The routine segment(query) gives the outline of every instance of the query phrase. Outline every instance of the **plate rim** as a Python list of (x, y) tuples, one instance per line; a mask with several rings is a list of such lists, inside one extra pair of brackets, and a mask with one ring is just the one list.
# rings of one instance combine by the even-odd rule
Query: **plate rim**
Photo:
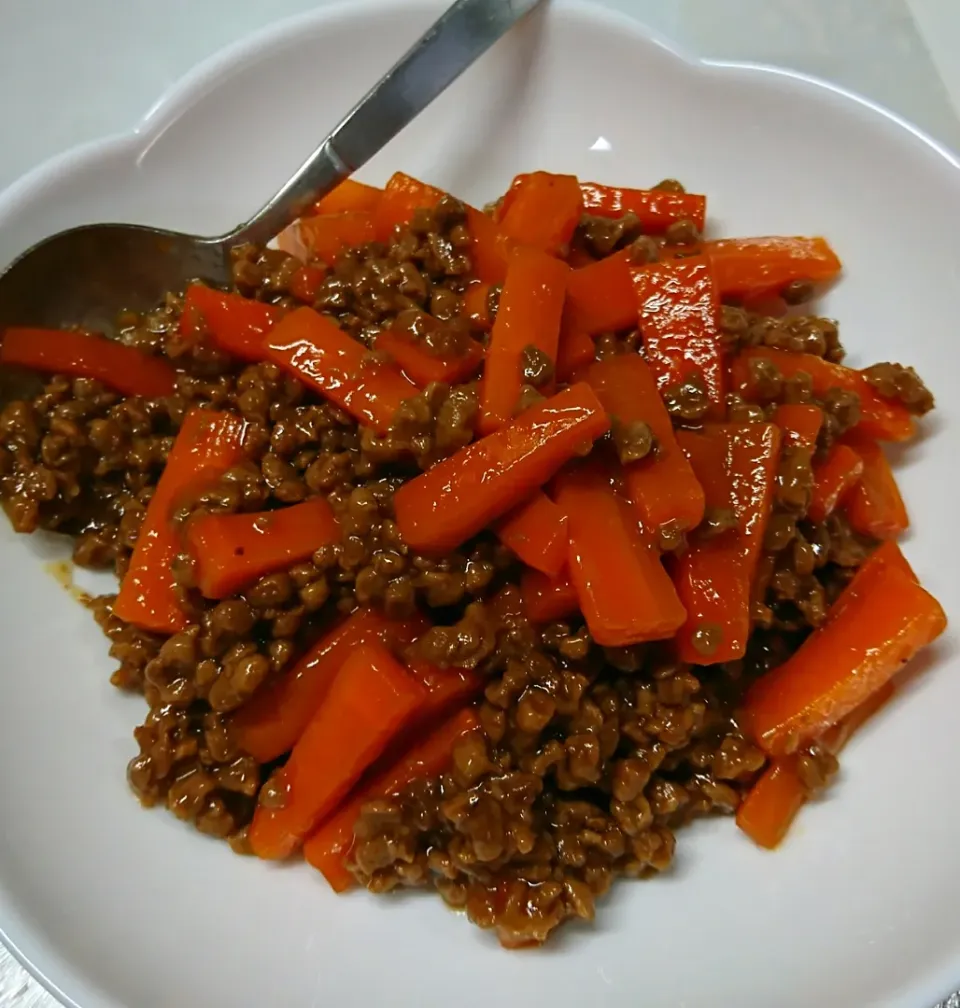
[[(199, 61), (164, 90), (130, 128), (76, 144), (41, 161), (0, 190), (0, 227), (18, 205), (60, 178), (116, 155), (132, 157), (135, 167), (190, 108), (262, 52), (297, 40), (304, 28), (315, 32), (343, 21), (367, 18), (378, 12), (416, 7), (439, 14), (447, 5), (443, 0), (337, 0), (330, 4), (283, 17), (239, 37)], [(699, 56), (639, 17), (609, 8), (594, 0), (552, 0), (526, 15), (526, 19), (548, 17), (550, 9), (585, 17), (645, 39), (695, 71), (724, 74), (731, 71), (779, 78), (791, 86), (827, 93), (835, 103), (853, 103), (914, 137), (960, 172), (960, 153), (899, 113), (859, 92), (816, 75), (765, 62), (717, 59)], [(919, 977), (915, 982), (890, 992), (889, 1008), (926, 1008), (949, 996), (960, 982), (960, 948), (948, 965)], [(78, 1002), (47, 975), (40, 965), (23, 951), (13, 932), (31, 932), (27, 916), (10, 906), (13, 928), (0, 922), (0, 942), (15, 960), (65, 1008), (95, 1008)], [(108, 992), (102, 991), (104, 1008), (118, 1004)], [(67, 972), (74, 973), (76, 968), (67, 962)]]

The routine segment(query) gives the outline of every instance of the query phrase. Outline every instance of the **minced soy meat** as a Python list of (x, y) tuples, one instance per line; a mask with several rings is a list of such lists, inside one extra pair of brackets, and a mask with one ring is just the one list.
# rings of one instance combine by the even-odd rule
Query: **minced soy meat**
[[(415, 645), (419, 655), (441, 666), (476, 669), (485, 677), (476, 730), (459, 744), (448, 772), (366, 806), (358, 820), (348, 866), (374, 892), (427, 884), (510, 946), (541, 942), (565, 918), (593, 918), (596, 901), (619, 875), (641, 878), (670, 869), (677, 828), (698, 815), (732, 813), (764, 764), (764, 756), (739, 730), (736, 708), (747, 683), (793, 651), (872, 547), (837, 514), (820, 524), (808, 518), (812, 454), (784, 452), (774, 518), (767, 533), (754, 606), (755, 630), (746, 659), (725, 665), (689, 666), (658, 643), (611, 650), (594, 644), (580, 615), (536, 627), (525, 617), (518, 593), (520, 562), (488, 531), (447, 555), (420, 555), (402, 540), (393, 517), (393, 493), (404, 480), (472, 441), (478, 405), (476, 376), (456, 385), (434, 383), (403, 404), (388, 435), (366, 429), (270, 363), (244, 364), (209, 344), (201, 326), (180, 333), (181, 293), (173, 292), (155, 312), (118, 320), (121, 341), (170, 360), (178, 374), (175, 394), (156, 402), (120, 395), (91, 380), (53, 376), (38, 393), (8, 401), (0, 414), (0, 496), (15, 530), (51, 529), (72, 536), (75, 563), (124, 575), (148, 504), (186, 411), (195, 405), (234, 410), (248, 422), (247, 459), (179, 506), (178, 521), (200, 510), (222, 513), (259, 511), (325, 496), (341, 522), (343, 540), (220, 601), (205, 600), (195, 588), (190, 556), (179, 556), (175, 574), (189, 625), (166, 638), (118, 620), (109, 595), (90, 603), (115, 658), (114, 685), (143, 695), (149, 710), (134, 734), (138, 749), (127, 769), (130, 785), (143, 804), (162, 806), (242, 852), (255, 804), (279, 801), (269, 777), (277, 764), (259, 765), (236, 741), (231, 721), (257, 693), (282, 676), (336, 615), (371, 605), (396, 618), (424, 611), (435, 625)], [(471, 276), (470, 237), (464, 205), (448, 198), (381, 242), (344, 250), (309, 302), (365, 344), (395, 319), (432, 353), (460, 352), (467, 341), (485, 339), (460, 318), (463, 293)], [(843, 354), (835, 322), (813, 316), (764, 317), (732, 304), (723, 306), (722, 331), (730, 347), (763, 346), (839, 360)], [(758, 362), (751, 401), (729, 396), (728, 419), (761, 422), (776, 403), (817, 401), (827, 413), (820, 451), (857, 420), (857, 397), (835, 389), (817, 400), (802, 377), (786, 380), (772, 366)], [(282, 252), (248, 246), (235, 250), (235, 291), (287, 309), (297, 306), (297, 261)], [(630, 246), (635, 262), (656, 261), (663, 240), (643, 234), (634, 214), (617, 219), (584, 216), (574, 240), (596, 258)], [(885, 363), (865, 373), (870, 384), (921, 414), (933, 400), (912, 370)], [(665, 402), (677, 426), (699, 426), (710, 404), (701, 386), (691, 380), (665, 389)], [(657, 441), (647, 424), (617, 424), (611, 437), (624, 463), (658, 452)], [(552, 359), (531, 345), (522, 352), (524, 396), (531, 401), (555, 379)], [(804, 786), (822, 787), (837, 768), (833, 756), (814, 750), (801, 754)], [(605, 333), (597, 341), (597, 356), (639, 352), (638, 332)], [(735, 523), (732, 511), (712, 507), (693, 536), (718, 536)], [(691, 221), (679, 221), (667, 231), (666, 242), (682, 246), (699, 238)], [(783, 294), (793, 304), (808, 300), (810, 285), (796, 284)], [(695, 644), (707, 656), (716, 643), (707, 625)], [(664, 548), (683, 550), (684, 537), (663, 529)], [(418, 328), (414, 312), (427, 312), (438, 324)], [(680, 193), (680, 184), (665, 179), (660, 188)]]

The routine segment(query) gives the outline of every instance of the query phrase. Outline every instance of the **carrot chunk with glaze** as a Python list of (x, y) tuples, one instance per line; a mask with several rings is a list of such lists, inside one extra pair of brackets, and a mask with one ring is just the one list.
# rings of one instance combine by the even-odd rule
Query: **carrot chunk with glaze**
[(712, 264), (717, 287), (723, 296), (751, 294), (781, 289), (793, 281), (806, 280), (816, 282), (828, 281), (837, 276), (841, 269), (840, 261), (824, 238), (786, 237), (768, 237), (722, 239), (703, 243), (702, 248)]
[(466, 318), (477, 328), (483, 331), (489, 331), (493, 323), (493, 314), (491, 310), (491, 295), (495, 285), (479, 281), (469, 283), (464, 293), (462, 315)]
[(704, 493), (688, 460), (678, 444), (670, 417), (661, 399), (649, 367), (638, 355), (623, 355), (592, 363), (583, 376), (596, 393), (611, 419), (616, 436), (616, 425), (647, 424), (655, 439), (655, 449), (647, 457), (623, 464), (623, 477), (626, 490), (639, 517), (647, 528), (655, 530), (670, 523), (678, 530), (686, 530), (699, 524), (703, 517), (705, 504)]
[(263, 859), (282, 859), (293, 853), (319, 822), (334, 810), (363, 772), (372, 764), (426, 699), (426, 690), (381, 644), (367, 643), (355, 649), (340, 668), (327, 695), (292, 750), (286, 764), (275, 774), (276, 803), (259, 802), (250, 826), (249, 840), (252, 851)]
[(349, 211), (305, 217), (294, 224), (300, 243), (311, 255), (328, 265), (332, 265), (337, 256), (346, 248), (363, 245), (374, 240), (376, 236), (374, 214), (368, 211)]
[(429, 333), (440, 334), (444, 328), (443, 323), (427, 313), (410, 308), (399, 315), (391, 328), (382, 331), (374, 338), (374, 348), (385, 354), (418, 386), (423, 387), (433, 382), (452, 384), (464, 381), (476, 371), (484, 356), (484, 347), (478, 342), (464, 334), (458, 345), (431, 347), (429, 343)]
[(845, 436), (844, 440), (859, 457), (863, 466), (860, 478), (844, 500), (844, 508), (851, 525), (857, 532), (880, 539), (892, 539), (909, 527), (909, 521), (906, 509), (890, 465), (880, 445), (868, 438), (860, 437), (854, 431)]
[(759, 361), (773, 366), (782, 378), (789, 379), (803, 373), (812, 378), (812, 390), (816, 396), (824, 396), (827, 392), (837, 389), (856, 393), (860, 403), (860, 419), (855, 429), (869, 437), (887, 441), (902, 441), (914, 436), (914, 418), (901, 403), (881, 398), (859, 371), (810, 355), (766, 348), (751, 348), (742, 352), (731, 363), (731, 388), (751, 401), (757, 397), (758, 391), (756, 378), (753, 372)]
[(711, 425), (704, 434), (678, 430), (678, 440), (704, 490), (708, 508), (731, 510), (736, 525), (712, 537), (692, 536), (687, 550), (674, 563), (674, 584), (689, 617), (677, 634), (677, 652), (682, 660), (696, 664), (711, 664), (743, 658), (751, 628), (751, 590), (773, 497), (780, 446), (780, 430), (772, 424)]
[(698, 194), (655, 189), (635, 189), (614, 187), (591, 182), (580, 182), (584, 211), (616, 219), (629, 211), (637, 216), (643, 234), (663, 234), (671, 224), (684, 220), (690, 220), (700, 232), (704, 229), (706, 214), (706, 197)]
[(5, 330), (0, 345), (0, 363), (16, 365), (40, 371), (94, 379), (125, 395), (156, 399), (172, 395), (175, 387), (175, 372), (167, 361), (98, 335), (75, 331), (21, 327), (12, 327)]
[(555, 367), (568, 268), (565, 264), (535, 248), (518, 248), (511, 255), (495, 321), (493, 325), (480, 387), (480, 410), (477, 427), (482, 434), (489, 434), (511, 419), (516, 413), (523, 385), (529, 381), (525, 376), (525, 358), (531, 354), (537, 359), (535, 366), (553, 371)]
[(388, 241), (395, 227), (410, 224), (417, 209), (433, 209), (446, 194), (443, 190), (420, 181), (402, 172), (397, 172), (389, 179), (375, 210), (375, 230), (377, 241)]
[(525, 613), (530, 621), (537, 624), (553, 622), (575, 614), (579, 609), (579, 600), (576, 588), (570, 580), (569, 572), (565, 569), (555, 577), (551, 577), (539, 571), (527, 568), (521, 576), (521, 594)]
[(306, 860), (322, 873), (333, 890), (340, 893), (354, 885), (354, 880), (345, 863), (354, 842), (354, 826), (365, 803), (396, 793), (417, 779), (433, 779), (442, 773), (451, 761), (454, 749), (463, 736), (477, 728), (478, 722), (473, 710), (462, 710), (435, 729), (394, 763), (385, 767), (371, 779), (362, 781), (336, 813), (320, 825), (304, 844), (303, 851)]
[(261, 689), (233, 717), (232, 725), (240, 747), (262, 763), (270, 762), (290, 750), (302, 733), (325, 697), (336, 675), (348, 657), (361, 645), (378, 642), (392, 649), (402, 650), (426, 630), (426, 621), (421, 618), (406, 620), (390, 620), (374, 609), (360, 608), (328, 632), (287, 672)]
[(369, 351), (345, 332), (331, 319), (306, 306), (287, 314), (268, 336), (265, 351), (266, 357), (365, 424), (382, 433), (389, 429), (396, 411), (404, 400), (417, 394), (417, 387), (393, 367), (370, 358)]
[(495, 523), (494, 527), (500, 541), (509, 548), (525, 563), (549, 576), (557, 576), (566, 562), (568, 537), (566, 516), (561, 508), (542, 492), (537, 490), (530, 499)]
[(780, 404), (774, 412), (773, 421), (781, 428), (784, 446), (797, 447), (812, 450), (816, 448), (817, 440), (823, 420), (823, 412), (818, 406), (807, 404)]
[(583, 211), (583, 199), (577, 177), (570, 175), (559, 175), (541, 171), (519, 176), (512, 185), (501, 207), (499, 226), (500, 233), (509, 242), (533, 247), (553, 256), (564, 256)]
[(572, 270), (567, 283), (567, 313), (570, 325), (592, 336), (605, 332), (615, 331), (636, 326), (638, 313), (636, 296), (630, 271), (635, 266), (633, 250), (627, 248), (589, 265)]
[(196, 584), (206, 598), (222, 599), (234, 594), (260, 577), (307, 559), (321, 547), (340, 540), (340, 527), (326, 498), (315, 497), (302, 503), (265, 512), (229, 514), (202, 514), (188, 522), (185, 538), (194, 560)]
[(399, 488), (394, 497), (396, 520), (402, 538), (411, 548), (428, 551), (452, 550), (541, 487), (566, 461), (587, 448), (610, 427), (602, 406), (590, 388), (581, 382), (529, 409), (497, 431), (466, 446)]
[(351, 178), (347, 178), (336, 186), (332, 191), (318, 201), (314, 207), (315, 213), (323, 215), (353, 211), (370, 212), (376, 209), (383, 195), (383, 189), (365, 184)]
[(850, 447), (842, 443), (837, 443), (831, 447), (823, 460), (813, 463), (814, 484), (807, 514), (811, 520), (819, 522), (825, 520), (843, 502), (847, 495), (859, 481), (863, 472), (864, 464), (859, 454)]
[(284, 313), (278, 307), (232, 293), (227, 293), (198, 284), (191, 284), (187, 290), (179, 326), (181, 334), (188, 335), (198, 331), (206, 335), (218, 347), (246, 361), (257, 362), (264, 360), (266, 337)]
[(610, 471), (600, 463), (589, 463), (559, 474), (556, 481), (558, 502), (567, 514), (569, 537), (568, 566), (584, 617), (593, 639), (602, 645), (618, 647), (646, 641), (668, 638), (684, 623), (686, 613), (655, 549), (642, 536), (628, 504), (619, 498), (612, 484)]
[(939, 603), (896, 563), (878, 563), (858, 572), (836, 602), (825, 624), (813, 631), (791, 658), (759, 679), (748, 692), (743, 709), (743, 723), (756, 742), (772, 756), (788, 755), (838, 723), (881, 688), (906, 661), (941, 634), (947, 622)]
[(128, 568), (113, 606), (114, 616), (153, 632), (170, 634), (186, 628), (188, 620), (180, 605), (180, 597), (173, 571), (173, 563), (181, 548), (180, 537), (172, 522), (175, 510), (212, 485), (229, 469), (245, 458), (243, 444), (247, 424), (236, 414), (193, 408), (184, 419), (147, 509)]
[(567, 313), (562, 320), (557, 352), (556, 369), (556, 377), (561, 382), (575, 381), (580, 375), (580, 370), (595, 359), (596, 347), (593, 338), (573, 320)]
[(661, 394), (673, 387), (696, 382), (710, 399), (710, 416), (723, 417), (725, 410), (725, 367), (720, 339), (719, 296), (708, 264), (697, 260), (671, 262), (632, 269), (633, 284), (639, 310), (639, 325), (643, 340), (643, 354), (656, 378)]

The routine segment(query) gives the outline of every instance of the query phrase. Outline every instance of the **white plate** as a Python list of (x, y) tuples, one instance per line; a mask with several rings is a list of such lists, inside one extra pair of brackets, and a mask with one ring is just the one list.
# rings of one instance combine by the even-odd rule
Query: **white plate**
[[(630, 1005), (749, 1008), (878, 1005), (925, 1008), (960, 979), (960, 810), (953, 797), (960, 762), (958, 646), (951, 632), (924, 661), (927, 671), (847, 751), (842, 779), (827, 801), (806, 809), (790, 841), (774, 856), (757, 851), (725, 820), (702, 824), (681, 834), (675, 872), (653, 882), (617, 884), (591, 928), (568, 928), (543, 952), (508, 953), (433, 897), (335, 897), (315, 872), (242, 860), (162, 814), (140, 812), (123, 779), (143, 703), (111, 689), (106, 641), (44, 567), (50, 544), (17, 537), (0, 521), (0, 767), (0, 931), (44, 982), (80, 1008), (246, 1008), (401, 1004), (469, 1008), (493, 1004)], [(825, 233), (843, 256), (848, 272), (827, 301), (857, 362), (904, 358), (930, 380), (943, 405), (925, 425), (931, 435), (904, 450), (900, 472), (915, 526), (906, 548), (922, 577), (950, 612), (958, 612), (958, 536), (952, 531), (958, 438), (957, 254), (960, 178), (954, 158), (895, 118), (838, 90), (771, 69), (697, 64), (614, 14), (556, 3), (498, 46), (362, 174), (374, 182), (400, 167), (478, 203), (498, 193), (517, 171), (541, 168), (577, 173), (584, 179), (642, 185), (670, 175), (709, 195), (714, 233)], [(434, 3), (356, 2), (279, 25), (207, 63), (159, 103), (134, 134), (87, 146), (33, 173), (0, 197), (0, 262), (43, 235), (80, 222), (117, 218), (214, 234), (259, 204), (440, 9)]]

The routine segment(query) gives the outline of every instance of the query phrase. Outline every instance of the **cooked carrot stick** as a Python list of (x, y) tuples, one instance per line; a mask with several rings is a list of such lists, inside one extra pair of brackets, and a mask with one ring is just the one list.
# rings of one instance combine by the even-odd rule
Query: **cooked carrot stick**
[(875, 549), (859, 567), (853, 580), (847, 586), (831, 608), (829, 615), (830, 619), (836, 618), (851, 601), (860, 597), (865, 588), (869, 587), (878, 570), (883, 567), (894, 567), (914, 582), (920, 584), (916, 574), (896, 542), (892, 540), (885, 540)]
[(572, 269), (578, 269), (596, 263), (598, 258), (579, 245), (574, 243), (564, 260)]
[(550, 255), (564, 256), (583, 211), (583, 199), (577, 179), (571, 175), (559, 175), (540, 171), (521, 176), (514, 181), (501, 209), (502, 213), (499, 223), (500, 234), (512, 243), (534, 247)]
[(303, 849), (305, 859), (322, 873), (334, 891), (340, 893), (354, 885), (354, 878), (344, 864), (354, 843), (354, 826), (365, 803), (394, 794), (415, 780), (436, 778), (449, 764), (455, 747), (464, 735), (478, 727), (478, 721), (472, 710), (463, 710), (454, 715), (406, 753), (395, 763), (382, 769), (379, 774), (366, 781), (362, 781), (336, 813), (320, 825), (305, 842)]
[(720, 338), (719, 312), (720, 308), (719, 296), (708, 263), (695, 259), (656, 264), (632, 270), (633, 285), (639, 308), (639, 325), (643, 340), (643, 353), (655, 376), (661, 393), (673, 386), (690, 381), (699, 382), (711, 401), (710, 415), (717, 419), (725, 414), (725, 367)]
[(625, 488), (638, 515), (647, 528), (653, 530), (673, 521), (679, 530), (695, 527), (703, 519), (705, 503), (704, 493), (689, 462), (677, 442), (670, 417), (660, 397), (650, 368), (638, 355), (630, 354), (611, 358), (590, 364), (583, 377), (594, 390), (610, 417), (615, 418), (622, 424), (641, 422), (648, 426), (656, 439), (654, 451), (647, 457), (623, 466)]
[(697, 664), (714, 664), (744, 657), (751, 627), (751, 590), (773, 497), (780, 444), (780, 430), (773, 424), (712, 425), (703, 435), (678, 430), (678, 441), (690, 460), (710, 508), (732, 508), (738, 525), (712, 538), (694, 537), (685, 553), (676, 560), (673, 577), (680, 598), (689, 616), (677, 635), (677, 651), (682, 660)]
[(168, 362), (112, 340), (85, 332), (21, 327), (11, 327), (4, 330), (0, 344), (0, 363), (16, 365), (41, 371), (94, 379), (125, 395), (157, 399), (173, 394), (176, 374)]
[(796, 280), (820, 282), (832, 279), (842, 270), (840, 261), (824, 238), (784, 237), (767, 237), (726, 239), (702, 243), (703, 250), (712, 263), (717, 286), (722, 295), (742, 295), (779, 289)]
[(814, 521), (823, 521), (844, 501), (847, 495), (860, 480), (864, 466), (863, 459), (850, 447), (842, 443), (837, 443), (831, 447), (823, 460), (813, 464), (814, 484), (807, 516)]
[(520, 505), (495, 523), (494, 528), (501, 542), (508, 547), (527, 565), (552, 577), (557, 576), (566, 563), (568, 538), (566, 516), (561, 508), (541, 491), (536, 491), (531, 498)]
[(569, 314), (565, 313), (561, 323), (556, 362), (556, 378), (561, 382), (571, 382), (579, 379), (581, 370), (595, 359), (596, 347), (594, 340), (585, 330), (574, 322)]
[(395, 368), (371, 357), (365, 347), (342, 330), (332, 319), (305, 306), (288, 313), (270, 333), (266, 341), (264, 356), (278, 365), (365, 424), (382, 433), (388, 430), (396, 411), (404, 400), (417, 394), (418, 388)]
[(684, 622), (686, 613), (655, 549), (642, 538), (633, 513), (612, 487), (610, 469), (598, 463), (588, 463), (559, 474), (556, 481), (558, 503), (567, 512), (569, 537), (568, 565), (586, 623), (594, 640), (605, 646), (622, 646), (670, 637)]
[(920, 649), (935, 639), (946, 627), (946, 617), (938, 603), (899, 567), (883, 562), (858, 573), (835, 604), (836, 614), (829, 614), (827, 622), (813, 632), (787, 661), (762, 677), (748, 691), (743, 712), (743, 724), (760, 746), (773, 756), (789, 754), (841, 721), (891, 678), (894, 673)]
[(458, 383), (468, 379), (477, 369), (485, 354), (484, 347), (476, 340), (465, 337), (461, 345), (447, 349), (431, 349), (426, 338), (432, 333), (441, 333), (444, 324), (428, 313), (409, 308), (398, 316), (393, 326), (378, 333), (374, 341), (374, 349), (387, 355), (409, 379), (419, 386), (424, 387), (432, 382)]
[(156, 633), (174, 633), (185, 628), (189, 621), (181, 608), (172, 565), (181, 548), (180, 538), (171, 521), (176, 508), (213, 483), (226, 471), (244, 459), (243, 443), (247, 424), (236, 414), (192, 408), (184, 419), (147, 509), (128, 568), (113, 606), (113, 613), (119, 618)]
[(304, 264), (298, 268), (289, 281), (289, 291), (292, 296), (304, 302), (311, 302), (315, 300), (319, 292), (320, 287), (327, 274), (326, 269), (316, 264)]
[(232, 293), (227, 293), (199, 284), (191, 284), (187, 289), (179, 325), (180, 332), (187, 336), (199, 331), (206, 335), (216, 346), (246, 361), (263, 361), (266, 336), (284, 314), (280, 308)]
[(880, 539), (893, 538), (909, 527), (908, 515), (893, 473), (881, 446), (871, 439), (850, 432), (844, 439), (860, 458), (863, 466), (861, 476), (844, 500), (844, 508), (853, 530)]
[(567, 283), (567, 310), (571, 324), (590, 335), (619, 330), (636, 326), (638, 317), (637, 299), (631, 275), (634, 264), (634, 253), (628, 247), (591, 265), (572, 270)]
[(521, 575), (521, 592), (525, 613), (532, 623), (547, 623), (566, 618), (579, 610), (579, 597), (566, 569), (555, 577), (551, 578), (539, 571), (527, 568)]
[(257, 513), (200, 515), (188, 522), (185, 539), (194, 560), (197, 587), (206, 598), (221, 599), (235, 594), (261, 576), (290, 566), (309, 557), (322, 546), (331, 544), (340, 540), (340, 528), (330, 506), (324, 497), (315, 497), (297, 505)]
[(350, 654), (363, 644), (378, 642), (391, 649), (402, 650), (422, 634), (428, 625), (421, 617), (403, 621), (388, 619), (376, 610), (361, 607), (322, 637), (288, 672), (262, 689), (233, 716), (232, 725), (241, 748), (263, 764), (274, 760), (292, 748), (323, 701), (336, 675)]
[(779, 845), (806, 799), (807, 795), (797, 768), (797, 757), (790, 755), (773, 760), (766, 768), (741, 803), (736, 814), (736, 825), (757, 845), (767, 849), (773, 849)]
[(569, 267), (537, 248), (519, 247), (511, 254), (497, 314), (493, 325), (481, 382), (478, 427), (481, 434), (490, 434), (511, 419), (516, 413), (523, 383), (524, 350), (529, 347), (545, 355), (555, 365)]
[(502, 284), (506, 276), (507, 260), (512, 244), (509, 238), (500, 234), (496, 224), (490, 217), (475, 208), (467, 206), (466, 226), (470, 236), (469, 251), (473, 275), (483, 282), (496, 285)]
[(567, 460), (585, 449), (608, 429), (609, 423), (602, 406), (588, 386), (580, 383), (529, 409), (501, 429), (465, 447), (400, 487), (394, 497), (396, 520), (403, 540), (417, 550), (444, 551), (453, 549), (525, 499), (555, 473)]
[(375, 226), (376, 238), (381, 241), (388, 241), (395, 227), (410, 224), (416, 209), (432, 209), (446, 194), (442, 190), (422, 182), (402, 172), (397, 172), (389, 179), (375, 210)]
[(343, 249), (362, 245), (374, 240), (375, 236), (374, 214), (369, 211), (349, 211), (332, 214), (327, 214), (305, 217), (294, 224), (299, 240), (307, 251), (314, 257), (330, 266)]
[(462, 313), (474, 326), (483, 331), (489, 331), (492, 325), (492, 317), (490, 309), (490, 299), (494, 284), (479, 281), (469, 283), (464, 293)]
[(855, 393), (860, 400), (861, 418), (856, 428), (862, 434), (879, 440), (900, 441), (909, 439), (914, 433), (914, 419), (903, 405), (880, 397), (859, 371), (810, 355), (766, 348), (752, 348), (742, 352), (731, 362), (731, 383), (734, 391), (738, 391), (748, 399), (753, 399), (755, 391), (750, 371), (751, 362), (761, 360), (772, 363), (785, 380), (804, 372), (811, 377), (815, 396), (822, 396), (832, 389), (841, 389)]
[(370, 766), (424, 701), (427, 692), (381, 644), (369, 643), (355, 649), (338, 672), (328, 694), (295, 745), (285, 766), (276, 774), (280, 798), (276, 805), (258, 804), (250, 827), (249, 840), (252, 851), (263, 859), (282, 859), (294, 852), (319, 821), (332, 812), (364, 771)]
[(619, 217), (628, 212), (633, 212), (638, 218), (644, 234), (661, 234), (673, 223), (683, 220), (691, 220), (701, 232), (704, 228), (706, 212), (706, 197), (702, 195), (661, 190), (652, 190), (621, 188), (590, 182), (580, 182), (584, 210), (590, 213), (611, 217)]
[(807, 404), (780, 404), (774, 412), (773, 421), (781, 428), (784, 446), (799, 447), (813, 450), (816, 446), (817, 440), (823, 420), (823, 412), (818, 406)]
[(315, 204), (314, 211), (318, 214), (325, 215), (353, 211), (362, 211), (369, 212), (375, 210), (383, 195), (383, 190), (348, 178), (342, 182), (334, 189)]

